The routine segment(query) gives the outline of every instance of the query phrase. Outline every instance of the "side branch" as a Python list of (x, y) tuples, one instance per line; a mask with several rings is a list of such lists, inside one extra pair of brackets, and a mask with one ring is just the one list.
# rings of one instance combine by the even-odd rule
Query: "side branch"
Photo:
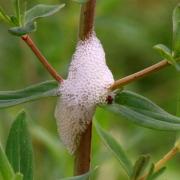
[(126, 85), (130, 83), (146, 76), (154, 72), (156, 72), (160, 70), (169, 65), (171, 64), (166, 60), (163, 60), (158, 63), (151, 66), (142, 70), (131, 75), (125, 77), (116, 81), (115, 82), (109, 89), (112, 91)]
[(157, 171), (161, 169), (164, 165), (176, 155), (179, 151), (177, 147), (172, 148), (161, 160), (159, 160), (155, 165), (155, 171)]
[(91, 34), (93, 30), (94, 24), (94, 16), (95, 12), (96, 0), (89, 0), (88, 2), (82, 5), (81, 10), (80, 18), (79, 33), (79, 38), (82, 40), (88, 39), (88, 38)]
[[(166, 155), (155, 164), (154, 171), (157, 172), (159, 170), (169, 161), (179, 152), (179, 149), (177, 147), (173, 147)], [(145, 174), (145, 175), (139, 178), (139, 180), (146, 180), (147, 176), (147, 174)]]
[(48, 61), (42, 54), (35, 44), (32, 40), (29, 35), (25, 35), (20, 38), (30, 47), (33, 52), (37, 57), (46, 69), (52, 76), (53, 78), (59, 82), (62, 82), (63, 80), (63, 79), (56, 71), (49, 63)]

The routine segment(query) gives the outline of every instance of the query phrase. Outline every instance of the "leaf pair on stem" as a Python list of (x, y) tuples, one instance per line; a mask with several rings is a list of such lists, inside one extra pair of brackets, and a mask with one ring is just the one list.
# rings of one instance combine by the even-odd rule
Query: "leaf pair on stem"
[[(20, 36), (24, 35), (28, 33), (36, 31), (37, 27), (36, 25), (36, 21), (37, 19), (47, 17), (53, 15), (65, 6), (65, 4), (57, 5), (49, 5), (39, 4), (35, 6), (30, 9), (26, 10), (26, 7), (22, 8), (21, 7), (20, 0), (15, 0), (14, 3), (15, 15), (11, 16), (8, 16), (2, 8), (0, 8), (0, 16), (2, 20), (3, 20), (10, 25), (16, 27), (11, 27), (9, 30), (9, 32), (13, 34), (13, 35)], [(26, 4), (26, 2), (23, 3)]]
[[(164, 110), (148, 99), (138, 94), (128, 91), (125, 90), (117, 92), (113, 104), (109, 105), (105, 105), (101, 106), (103, 108), (109, 111), (119, 114), (123, 116), (129, 120), (141, 126), (153, 129), (161, 130), (176, 131), (180, 130), (180, 117), (175, 116), (168, 113)], [(0, 108), (4, 108), (13, 106), (42, 98), (57, 96), (58, 83), (54, 81), (47, 81), (42, 83), (31, 86), (21, 90), (15, 91), (4, 91), (0, 92)]]
[(163, 174), (166, 169), (164, 166), (170, 160), (180, 151), (177, 147), (176, 145), (159, 161), (156, 163), (151, 163), (151, 165), (149, 165), (150, 163), (150, 156), (148, 155), (141, 155), (136, 161), (133, 165), (127, 154), (123, 149), (116, 139), (115, 139), (107, 132), (103, 129), (101, 127), (97, 122), (96, 119), (94, 123), (97, 132), (102, 141), (107, 147), (114, 155), (116, 157), (123, 169), (126, 173), (128, 177), (129, 180), (154, 180), (156, 179)]
[[(129, 120), (137, 124), (145, 127), (159, 130), (178, 131), (180, 130), (180, 118), (172, 115), (166, 112), (155, 104), (146, 98), (132, 92), (128, 91), (121, 91), (116, 94), (113, 105), (103, 106), (102, 107), (111, 111), (119, 114), (123, 116)], [(9, 16), (5, 14), (4, 10), (0, 7), (0, 17), (6, 22), (16, 27), (10, 27), (9, 31), (13, 34), (17, 36), (21, 36), (36, 30), (36, 25), (35, 21), (39, 18), (49, 16), (55, 13), (65, 5), (49, 6), (40, 4), (28, 10), (21, 10), (19, 0), (16, 0), (14, 4), (15, 4), (15, 16)], [(49, 96), (57, 96), (56, 90), (58, 85), (55, 81), (49, 81), (27, 88), (23, 90), (16, 91), (0, 92), (0, 108), (8, 107)], [(118, 143), (107, 133), (101, 129), (99, 125), (95, 122), (96, 129), (101, 138), (108, 146), (114, 153), (122, 165), (129, 176), (134, 180), (138, 178), (142, 173), (149, 159), (147, 156), (143, 156), (138, 159), (136, 164), (133, 169), (131, 161), (127, 157)], [(167, 59), (171, 64), (175, 65), (178, 70), (180, 65), (176, 64), (180, 57), (180, 6), (178, 5), (173, 14), (173, 51), (169, 50), (166, 46), (162, 45), (156, 45), (155, 48), (159, 51), (163, 58)], [(15, 153), (11, 159), (9, 160), (12, 164), (13, 168), (16, 169), (16, 160), (12, 159), (17, 157), (16, 154), (18, 151), (8, 153), (8, 154)], [(153, 164), (148, 173), (149, 178), (156, 176), (154, 173), (154, 166)], [(6, 163), (4, 167), (9, 167), (7, 159), (3, 157), (3, 151), (1, 151), (2, 157), (1, 161)], [(7, 172), (15, 178), (17, 178), (11, 167)], [(9, 136), (12, 137), (9, 144), (13, 144), (14, 140), (13, 139), (14, 134)], [(15, 123), (14, 127), (18, 129), (19, 125)], [(179, 149), (179, 141), (177, 141), (176, 145)], [(86, 1), (77, 1), (80, 3), (84, 3)], [(1, 170), (1, 175), (4, 175), (3, 170)], [(19, 174), (16, 176), (19, 178)], [(84, 176), (85, 178), (88, 176)]]
[(180, 59), (180, 5), (179, 3), (175, 9), (174, 8), (172, 20), (173, 20), (173, 31), (172, 50), (171, 50), (166, 46), (162, 44), (155, 45), (154, 48), (155, 49), (160, 53), (161, 57), (167, 60), (173, 65), (174, 65), (177, 70), (180, 71), (180, 66), (177, 61), (179, 61)]

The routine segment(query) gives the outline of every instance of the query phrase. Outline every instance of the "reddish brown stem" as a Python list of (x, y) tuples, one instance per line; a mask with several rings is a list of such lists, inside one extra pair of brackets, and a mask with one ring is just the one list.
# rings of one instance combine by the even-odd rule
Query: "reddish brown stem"
[(109, 89), (112, 91), (126, 85), (130, 83), (146, 76), (154, 72), (156, 72), (160, 70), (169, 65), (171, 64), (166, 60), (163, 60), (158, 63), (151, 66), (142, 70), (131, 75), (125, 77), (116, 81), (115, 82)]
[(24, 42), (30, 47), (33, 52), (37, 57), (46, 69), (52, 76), (53, 78), (59, 82), (62, 82), (63, 80), (63, 79), (56, 71), (49, 63), (48, 61), (43, 55), (37, 47), (30, 37), (31, 36), (25, 35), (21, 37)]
[[(156, 172), (162, 168), (164, 165), (165, 167), (165, 164), (173, 158), (179, 151), (177, 147), (173, 147), (165, 156), (156, 163), (154, 168), (154, 172)], [(139, 178), (139, 180), (146, 180), (147, 176), (147, 174), (145, 174), (145, 175)]]
[[(92, 127), (92, 123), (90, 123), (86, 131), (82, 136), (81, 139), (80, 144), (75, 154), (74, 173), (74, 175), (80, 175), (85, 173), (89, 171), (90, 167), (91, 147), (91, 143)], [(94, 18), (95, 10), (96, 0), (89, 0), (88, 2), (82, 5), (81, 10), (80, 22), (79, 33), (79, 38), (82, 40), (88, 39), (92, 33), (93, 31), (94, 22)]]
[(81, 8), (80, 23), (79, 34), (79, 38), (82, 40), (88, 39), (92, 32), (93, 32), (94, 22), (94, 18), (95, 10), (96, 0), (89, 0), (87, 3), (83, 4)]
[(80, 175), (85, 173), (89, 171), (90, 167), (90, 163), (91, 159), (90, 154), (91, 156), (91, 144), (92, 128), (92, 123), (90, 123), (86, 131), (82, 136), (82, 137), (79, 147), (76, 152), (75, 155), (75, 162), (74, 171), (74, 175)]

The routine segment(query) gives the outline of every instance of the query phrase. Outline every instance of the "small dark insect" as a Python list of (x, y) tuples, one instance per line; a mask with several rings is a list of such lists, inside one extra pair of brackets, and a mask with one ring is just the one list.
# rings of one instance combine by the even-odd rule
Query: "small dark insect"
[(106, 99), (107, 104), (112, 104), (113, 102), (113, 97), (109, 95), (108, 95)]

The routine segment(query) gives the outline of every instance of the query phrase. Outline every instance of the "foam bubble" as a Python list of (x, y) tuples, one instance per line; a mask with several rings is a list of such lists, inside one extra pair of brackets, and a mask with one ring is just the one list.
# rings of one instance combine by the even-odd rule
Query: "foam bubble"
[(99, 40), (94, 33), (90, 38), (84, 41), (79, 41), (78, 43), (69, 68), (69, 73), (67, 79), (63, 82), (59, 88), (59, 92), (61, 95), (58, 102), (55, 113), (55, 116), (57, 120), (58, 128), (61, 138), (70, 153), (74, 153), (78, 147), (80, 139), (82, 134), (86, 129), (88, 125), (91, 121), (96, 109), (97, 104), (101, 103), (105, 103), (106, 98), (108, 93), (108, 88), (114, 81), (113, 76), (106, 64), (105, 55), (103, 48)]

